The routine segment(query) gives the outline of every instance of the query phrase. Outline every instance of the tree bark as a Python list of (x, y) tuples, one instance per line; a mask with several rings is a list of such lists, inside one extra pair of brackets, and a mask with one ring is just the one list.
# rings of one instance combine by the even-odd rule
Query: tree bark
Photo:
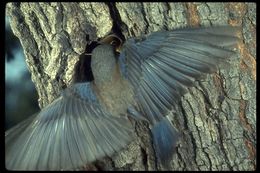
[[(191, 88), (189, 93), (183, 97), (180, 104), (170, 113), (174, 120), (174, 124), (182, 135), (170, 164), (170, 170), (254, 170), (256, 166), (256, 3), (118, 3), (114, 4), (98, 3), (8, 3), (5, 10), (10, 18), (11, 27), (14, 33), (20, 40), (24, 50), (28, 67), (32, 75), (32, 79), (35, 84), (39, 97), (39, 104), (41, 108), (52, 102), (59, 94), (64, 85), (68, 86), (71, 82), (74, 65), (79, 59), (79, 55), (84, 52), (87, 33), (92, 41), (110, 32), (114, 22), (121, 24), (123, 33), (126, 38), (147, 34), (159, 30), (169, 30), (189, 26), (229, 25), (241, 25), (240, 41), (236, 53), (231, 59), (228, 68), (221, 68), (218, 72), (208, 76), (205, 80), (196, 83), (195, 87)], [(125, 149), (110, 158), (106, 157), (86, 167), (85, 169), (118, 170), (164, 170), (155, 157), (150, 131), (147, 124), (138, 121), (135, 126), (138, 138)]]

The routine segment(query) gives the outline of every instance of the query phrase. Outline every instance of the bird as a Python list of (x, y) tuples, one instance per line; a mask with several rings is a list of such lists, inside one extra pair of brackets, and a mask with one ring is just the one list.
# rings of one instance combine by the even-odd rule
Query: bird
[(194, 86), (195, 81), (203, 79), (206, 75), (216, 72), (220, 65), (225, 63), (236, 52), (230, 48), (235, 47), (239, 39), (237, 35), (240, 26), (226, 26), (192, 27), (176, 29), (171, 31), (159, 31), (136, 38), (130, 38), (124, 42), (113, 33), (100, 41), (88, 54), (91, 58), (91, 70), (93, 74), (94, 81), (83, 81), (81, 77), (76, 77), (73, 83), (63, 90), (58, 98), (38, 112), (5, 132), (5, 160), (6, 168), (10, 170), (73, 170), (107, 156), (111, 156), (126, 147), (135, 137), (135, 133), (132, 118), (136, 121), (146, 121), (149, 125), (151, 132), (156, 156), (161, 163), (166, 162), (171, 159), (180, 138), (180, 133), (166, 115), (172, 109), (172, 105), (178, 104), (182, 96), (188, 92), (188, 88)]

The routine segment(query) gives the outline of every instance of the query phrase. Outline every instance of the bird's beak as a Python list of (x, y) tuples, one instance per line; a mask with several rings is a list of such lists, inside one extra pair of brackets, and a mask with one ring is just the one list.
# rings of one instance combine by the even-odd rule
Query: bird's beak
[(116, 52), (120, 52), (121, 50), (121, 49), (123, 42), (121, 38), (114, 34), (111, 34), (101, 39), (98, 43), (103, 44), (110, 44), (114, 46), (116, 51)]

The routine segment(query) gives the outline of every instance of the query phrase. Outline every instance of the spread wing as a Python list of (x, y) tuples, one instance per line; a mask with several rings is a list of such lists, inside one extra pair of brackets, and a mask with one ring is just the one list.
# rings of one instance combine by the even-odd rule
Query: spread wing
[(187, 92), (187, 88), (193, 85), (194, 81), (202, 78), (205, 74), (215, 72), (219, 63), (227, 61), (225, 60), (235, 52), (227, 49), (235, 45), (238, 39), (235, 35), (239, 29), (238, 27), (222, 26), (223, 27), (218, 27), (191, 29), (182, 29), (169, 32), (159, 32), (153, 33), (145, 38), (139, 39), (130, 39), (124, 44), (119, 59), (121, 71), (124, 77), (128, 79), (133, 86), (136, 92), (136, 99), (140, 107), (138, 109), (146, 116), (150, 122), (155, 123), (161, 120), (173, 103), (178, 101), (182, 95)]
[(132, 130), (130, 122), (123, 117), (117, 117), (113, 116), (104, 110), (98, 102), (95, 94), (92, 89), (90, 83), (81, 83), (73, 85), (71, 88), (66, 89), (61, 96), (52, 103), (43, 109), (40, 113), (33, 116), (6, 132), (5, 137), (6, 169), (19, 170), (58, 170), (75, 169), (88, 163), (107, 155), (110, 156), (115, 152), (126, 146), (132, 138)]

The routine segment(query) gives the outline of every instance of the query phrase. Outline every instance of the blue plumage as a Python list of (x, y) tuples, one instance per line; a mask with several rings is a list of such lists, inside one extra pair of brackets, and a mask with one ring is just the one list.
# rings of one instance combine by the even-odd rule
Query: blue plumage
[[(64, 170), (76, 169), (105, 156), (111, 156), (125, 147), (132, 141), (134, 128), (128, 118), (128, 115), (136, 120), (143, 120), (149, 122), (151, 130), (156, 155), (161, 163), (165, 165), (169, 162), (175, 149), (179, 134), (166, 116), (172, 108), (188, 90), (187, 88), (193, 86), (194, 82), (217, 70), (218, 65), (226, 61), (234, 52), (230, 49), (238, 40), (235, 35), (239, 27), (222, 26), (218, 27), (187, 29), (182, 29), (174, 31), (155, 32), (141, 39), (129, 39), (124, 44), (118, 61), (116, 61), (115, 48), (106, 42), (112, 38), (104, 39), (102, 43), (93, 50), (91, 65), (95, 81), (89, 82), (75, 83), (63, 91), (60, 97), (44, 108), (38, 113), (9, 130), (5, 134), (6, 168), (13, 170)], [(86, 79), (82, 76), (75, 79)], [(78, 71), (90, 71), (81, 69)]]

